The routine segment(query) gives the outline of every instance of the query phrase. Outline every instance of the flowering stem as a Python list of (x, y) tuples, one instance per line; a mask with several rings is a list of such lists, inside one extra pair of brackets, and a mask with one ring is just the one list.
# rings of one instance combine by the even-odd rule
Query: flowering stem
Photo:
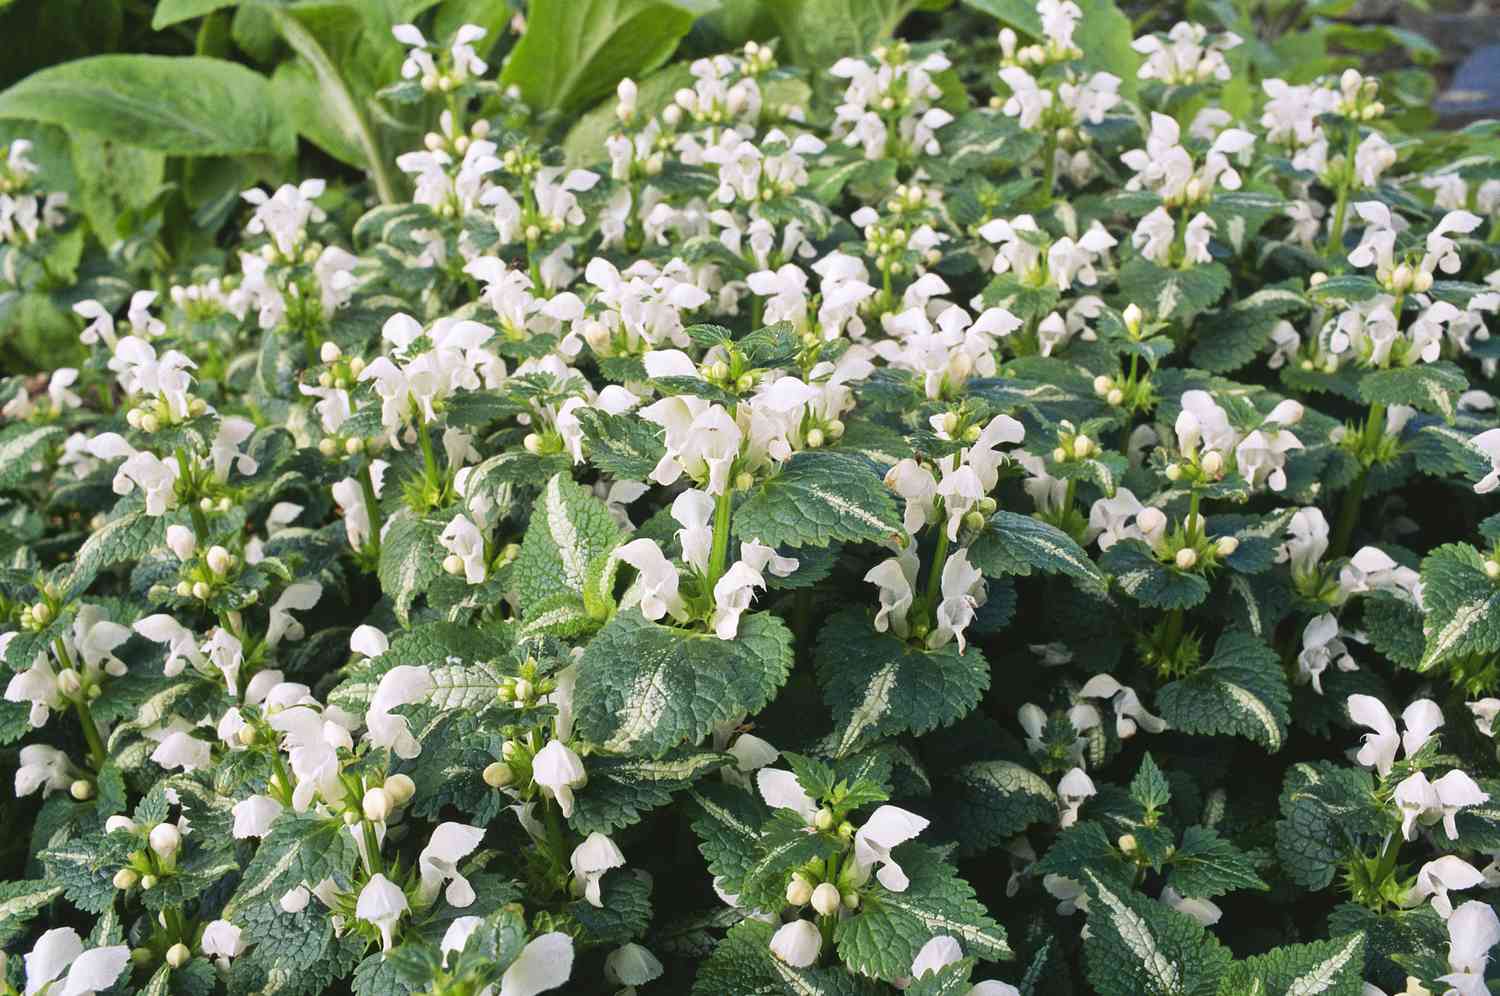
[(374, 485), (372, 461), (367, 458), (360, 481), (366, 507), (370, 533), (366, 547), (372, 556), (378, 557), (381, 532), (381, 513)]
[[(930, 564), (926, 588), (923, 594), (923, 615), (934, 627), (936, 623), (934, 609), (940, 595), (942, 574), (949, 554), (950, 540), (946, 528), (941, 528), (931, 564)], [(940, 517), (940, 527), (942, 522)]]
[(1353, 128), (1346, 153), (1344, 174), (1339, 185), (1335, 210), (1324, 252), (1324, 256), (1331, 256), (1341, 246), (1349, 201), (1353, 186), (1356, 154), (1358, 145), (1358, 128)]
[[(80, 722), (89, 752), (92, 766), (96, 772), (104, 765), (107, 755), (101, 735), (93, 718), (85, 695), (81, 694), (72, 701)], [(54, 642), (54, 647), (59, 659), (65, 668), (74, 669), (74, 664), (61, 637), (57, 637)]]
[(1374, 460), (1375, 450), (1384, 434), (1385, 405), (1377, 403), (1371, 405), (1365, 426), (1361, 434), (1356, 454), (1362, 464), (1359, 473), (1344, 495), (1330, 549), (1335, 558), (1343, 556), (1347, 553), (1354, 528), (1357, 523), (1368, 480), (1369, 469)]
[(361, 822), (365, 843), (365, 849), (367, 857), (367, 869), (371, 875), (383, 873), (383, 863), (379, 849), (379, 845), (372, 822), (365, 820)]
[(732, 504), (732, 491), (727, 490), (716, 498), (713, 539), (707, 579), (707, 587), (710, 598), (717, 582), (724, 572), (727, 562)]
[(1050, 206), (1052, 202), (1056, 176), (1056, 153), (1058, 145), (1058, 134), (1055, 129), (1048, 133), (1043, 152), (1044, 157), (1041, 194), (1041, 203), (1044, 208)]
[(423, 458), (425, 475), (430, 486), (434, 489), (440, 488), (441, 483), (435, 455), (430, 438), (426, 423), (420, 421), (418, 432), (419, 440)]

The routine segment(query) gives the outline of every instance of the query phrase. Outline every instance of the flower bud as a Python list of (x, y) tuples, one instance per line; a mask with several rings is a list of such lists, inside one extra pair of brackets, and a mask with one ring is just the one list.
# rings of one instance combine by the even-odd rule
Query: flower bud
[(336, 362), (341, 356), (341, 349), (335, 342), (329, 341), (324, 341), (320, 348), (320, 358), (323, 363), (329, 364)]
[(166, 953), (166, 960), (169, 966), (175, 969), (181, 969), (191, 958), (191, 950), (184, 944), (179, 942), (172, 945)]
[(844, 435), (846, 427), (844, 423), (838, 419), (834, 419), (827, 424), (826, 429), (829, 438), (836, 440), (840, 439)]
[(963, 520), (963, 525), (967, 528), (973, 530), (978, 530), (983, 529), (986, 521), (983, 513), (977, 510), (971, 510), (964, 515)]
[(523, 702), (530, 700), (534, 693), (534, 688), (531, 682), (523, 678), (518, 678), (515, 683), (514, 688), (514, 693), (517, 700)]
[(1217, 451), (1210, 451), (1201, 459), (1201, 467), (1204, 472), (1210, 476), (1215, 477), (1219, 475), (1223, 469), (1223, 458)]
[(807, 433), (806, 441), (809, 448), (814, 449), (820, 448), (824, 445), (825, 439), (824, 432), (820, 429), (814, 428)]
[(539, 435), (533, 432), (526, 435), (523, 440), (523, 445), (526, 451), (534, 455), (539, 455), (542, 447), (542, 441)]
[(175, 825), (168, 823), (161, 823), (154, 827), (149, 834), (149, 843), (152, 850), (160, 857), (164, 859), (169, 859), (177, 852), (181, 845), (181, 834)]
[(831, 809), (827, 807), (823, 807), (816, 814), (814, 820), (814, 824), (817, 829), (821, 831), (827, 831), (832, 829), (834, 825), (834, 815)]
[(415, 785), (412, 779), (404, 774), (394, 774), (387, 778), (382, 787), (394, 806), (399, 808), (406, 805), (414, 795)]
[(859, 893), (852, 890), (843, 894), (841, 898), (842, 903), (845, 908), (850, 910), (854, 910), (858, 908), (860, 904), (860, 897)]
[(112, 881), (115, 888), (122, 891), (129, 890), (139, 883), (140, 875), (131, 868), (122, 868), (114, 874)]
[(376, 787), (366, 791), (362, 799), (362, 809), (365, 819), (371, 822), (384, 822), (390, 815), (394, 807), (388, 795), (383, 788)]
[(1126, 833), (1120, 836), (1117, 841), (1117, 845), (1120, 851), (1128, 855), (1133, 853), (1137, 848), (1137, 841), (1133, 834)]
[(1413, 275), (1412, 284), (1412, 289), (1419, 293), (1425, 293), (1432, 287), (1434, 280), (1432, 273), (1425, 270), (1420, 270)]
[(1320, 271), (1312, 274), (1309, 279), (1309, 285), (1314, 288), (1320, 286), (1328, 280), (1328, 273)]
[(106, 819), (105, 828), (106, 834), (117, 830), (135, 831), (136, 825), (130, 818), (123, 815), (115, 815)]
[(813, 898), (814, 890), (807, 878), (799, 873), (793, 875), (786, 889), (785, 896), (787, 903), (793, 906), (804, 906)]
[(1073, 447), (1073, 454), (1078, 459), (1085, 459), (1089, 457), (1093, 451), (1094, 444), (1090, 438), (1084, 435), (1080, 435), (1074, 438)]
[(1500, 563), (1493, 559), (1487, 559), (1484, 563), (1484, 572), (1489, 579), (1494, 580), (1500, 579)]
[(735, 489), (743, 491), (748, 490), (754, 485), (754, 477), (749, 471), (741, 471), (736, 475), (735, 484)]
[(146, 433), (155, 433), (160, 427), (160, 421), (154, 414), (148, 413), (141, 416), (139, 426), (140, 430)]
[(1068, 457), (1067, 451), (1061, 447), (1057, 447), (1052, 452), (1052, 458), (1054, 462), (1059, 463), (1065, 462)]
[(211, 593), (211, 589), (206, 582), (199, 581), (194, 583), (192, 587), (192, 593), (194, 597), (200, 600), (206, 601), (209, 597)]
[(77, 779), (71, 783), (69, 790), (71, 797), (77, 801), (85, 801), (94, 797), (95, 791), (93, 783), (85, 779)]
[(233, 558), (227, 549), (220, 545), (216, 545), (211, 547), (206, 556), (207, 565), (214, 574), (222, 577), (227, 574), (233, 564)]
[(824, 916), (828, 916), (837, 912), (841, 903), (841, 897), (838, 887), (831, 883), (825, 882), (817, 886), (812, 893), (811, 902), (815, 911)]
[(1220, 557), (1228, 557), (1232, 555), (1237, 551), (1239, 543), (1238, 539), (1233, 536), (1223, 536), (1218, 539), (1215, 546), (1215, 552)]
[(356, 455), (364, 449), (364, 440), (360, 437), (351, 437), (346, 440), (344, 445), (345, 453), (351, 456)]
[(1131, 303), (1123, 310), (1122, 317), (1128, 331), (1134, 334), (1138, 334), (1143, 320), (1143, 312), (1137, 304)]
[(1174, 482), (1180, 479), (1182, 475), (1182, 469), (1180, 465), (1176, 463), (1166, 465), (1164, 473), (1168, 480)]
[(131, 408), (126, 414), (126, 419), (127, 423), (131, 428), (140, 429), (141, 425), (142, 412), (138, 409)]
[(179, 582), (176, 586), (175, 591), (178, 596), (184, 598), (191, 597), (193, 590), (192, 584), (185, 580)]
[(442, 567), (448, 574), (457, 575), (464, 573), (464, 565), (462, 560), (457, 554), (449, 554), (443, 559)]
[(154, 889), (159, 881), (156, 875), (148, 873), (142, 876), (140, 883), (142, 889), (148, 891)]
[(76, 670), (70, 667), (60, 671), (55, 682), (59, 692), (68, 697), (77, 696), (82, 687), (82, 681)]
[(1124, 400), (1124, 392), (1117, 388), (1110, 390), (1106, 396), (1107, 403), (1113, 406), (1118, 406), (1122, 404)]
[(1188, 570), (1194, 567), (1197, 562), (1197, 555), (1195, 550), (1190, 547), (1185, 547), (1178, 550), (1174, 558), (1175, 563), (1178, 568), (1182, 570)]
[(494, 762), (486, 767), (483, 771), (483, 779), (490, 787), (498, 789), (506, 787), (514, 781), (514, 774), (509, 765), (502, 762)]
[(257, 736), (257, 730), (252, 726), (247, 724), (239, 729), (235, 737), (241, 745), (247, 747), (251, 746), (256, 742)]
[(52, 619), (52, 609), (44, 602), (39, 602), (31, 607), (31, 614), (37, 625), (44, 625)]

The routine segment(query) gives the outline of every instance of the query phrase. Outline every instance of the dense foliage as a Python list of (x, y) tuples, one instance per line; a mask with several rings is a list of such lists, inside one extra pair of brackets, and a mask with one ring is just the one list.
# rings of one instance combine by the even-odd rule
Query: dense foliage
[[(1421, 87), (1337, 68), (1316, 10), (1291, 10), (1287, 38), (1241, 37), (1248, 11), (1224, 7), (1138, 33), (1111, 2), (974, 3), (906, 41), (888, 37), (914, 3), (771, 3), (784, 40), (660, 66), (682, 45), (732, 38), (736, 21), (650, 0), (533, 1), (526, 24), (467, 23), (446, 3), (385, 35), (329, 53), (347, 8), (246, 5), (294, 54), (276, 70), (313, 87), (299, 104), (252, 68), (202, 56), (100, 56), (42, 69), (0, 94), (10, 141), (0, 167), (0, 313), (17, 331), (12, 359), (78, 356), (0, 381), (0, 762), (16, 789), (3, 805), (0, 993), (503, 995), (566, 993), (1269, 996), (1485, 995), (1500, 859), (1500, 543), (1496, 315), (1500, 308), (1500, 127), (1413, 138)], [(346, 164), (322, 178), (239, 192), (237, 170), (284, 169), (298, 133)], [(182, 177), (134, 207), (83, 181), (93, 163)], [(157, 21), (230, 25), (225, 3), (163, 0)], [(1274, 75), (1301, 50), (1303, 75)]]

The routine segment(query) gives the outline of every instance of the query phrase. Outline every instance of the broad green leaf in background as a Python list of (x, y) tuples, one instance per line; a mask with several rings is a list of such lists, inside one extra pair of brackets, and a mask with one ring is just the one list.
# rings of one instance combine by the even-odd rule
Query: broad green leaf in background
[[(1141, 59), (1130, 46), (1135, 33), (1129, 19), (1119, 8), (1114, 0), (1076, 0), (1084, 16), (1074, 35), (1074, 41), (1088, 56), (1090, 63), (1121, 78), (1120, 92), (1127, 96), (1133, 96), (1136, 88), (1136, 75)], [(962, 0), (966, 5), (992, 15), (1008, 26), (1035, 39), (1042, 38), (1041, 20), (1034, 3), (1029, 0)]]
[(816, 70), (824, 70), (843, 56), (859, 55), (868, 51), (880, 40), (891, 36), (902, 20), (919, 5), (920, 0), (765, 0), (780, 29), (781, 43), (786, 50), (783, 61), (792, 61)]
[(534, 0), (528, 11), (527, 30), (513, 50), (500, 76), (501, 86), (518, 85), (525, 101), (534, 108), (568, 113), (580, 111), (611, 92), (621, 78), (640, 76), (664, 64), (697, 17), (716, 8), (715, 0)]
[(226, 61), (198, 56), (102, 55), (42, 69), (0, 94), (0, 118), (42, 121), (97, 133), (126, 144), (174, 155), (233, 155), (263, 153), (290, 155), (296, 146), (293, 132), (272, 101), (268, 81), (258, 73)]

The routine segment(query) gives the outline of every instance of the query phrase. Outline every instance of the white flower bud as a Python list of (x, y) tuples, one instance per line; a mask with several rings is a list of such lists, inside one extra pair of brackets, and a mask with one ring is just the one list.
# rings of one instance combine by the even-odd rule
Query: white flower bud
[(69, 790), (71, 797), (77, 801), (85, 801), (92, 798), (95, 793), (94, 784), (85, 779), (77, 779), (71, 783)]
[(155, 888), (158, 883), (158, 877), (149, 873), (142, 876), (140, 884), (143, 889), (148, 891)]
[(1211, 477), (1216, 477), (1223, 471), (1223, 457), (1216, 451), (1210, 451), (1202, 457), (1201, 464), (1202, 470)]
[(1061, 447), (1057, 447), (1052, 452), (1052, 458), (1054, 462), (1059, 463), (1065, 462), (1068, 457), (1068, 452)]
[(320, 348), (320, 360), (327, 365), (335, 362), (342, 356), (340, 348), (335, 342), (329, 341), (324, 341)]
[(488, 786), (498, 789), (506, 787), (514, 781), (514, 774), (509, 765), (502, 762), (494, 762), (486, 767), (483, 772), (483, 779)]
[(371, 822), (385, 822), (394, 808), (390, 799), (384, 789), (377, 787), (366, 791), (362, 799), (362, 809), (365, 819)]
[(1084, 435), (1080, 435), (1074, 438), (1073, 449), (1073, 453), (1076, 458), (1081, 459), (1085, 459), (1089, 457), (1093, 451), (1093, 443), (1091, 439)]
[(1137, 304), (1131, 303), (1123, 310), (1122, 317), (1128, 330), (1133, 334), (1138, 334), (1143, 320), (1143, 312)]
[(1232, 555), (1237, 551), (1239, 543), (1236, 537), (1230, 536), (1225, 536), (1219, 538), (1215, 546), (1215, 552), (1220, 557), (1228, 557)]
[(1434, 279), (1432, 273), (1424, 270), (1420, 270), (1413, 276), (1412, 283), (1412, 289), (1419, 293), (1424, 293), (1431, 289)]
[(221, 577), (228, 573), (233, 564), (233, 558), (227, 549), (220, 545), (212, 546), (206, 556), (206, 562), (213, 573)]
[(33, 618), (38, 625), (44, 625), (52, 619), (52, 610), (45, 602), (39, 602), (31, 607), (31, 613)]
[(814, 824), (818, 830), (823, 831), (831, 830), (834, 824), (834, 815), (831, 809), (827, 807), (823, 807), (815, 814)]
[(180, 582), (175, 586), (175, 591), (178, 596), (184, 598), (192, 597), (193, 587), (191, 583), (185, 580)]
[(1500, 563), (1493, 559), (1485, 560), (1483, 569), (1487, 577), (1492, 580), (1500, 579)]
[(330, 458), (336, 455), (338, 447), (336, 440), (330, 437), (325, 437), (319, 441), (318, 448), (321, 454)]
[(1178, 550), (1174, 558), (1176, 566), (1182, 570), (1188, 570), (1194, 567), (1197, 562), (1197, 555), (1195, 550), (1190, 547), (1185, 547)]
[(122, 868), (113, 875), (112, 881), (115, 888), (122, 891), (131, 889), (138, 883), (140, 878), (139, 874), (132, 869), (128, 868)]
[(175, 825), (168, 823), (161, 823), (154, 827), (149, 834), (149, 843), (152, 850), (160, 857), (164, 859), (170, 859), (179, 849), (181, 845), (181, 834)]
[(1122, 404), (1124, 399), (1124, 394), (1122, 390), (1116, 388), (1109, 391), (1106, 397), (1107, 403), (1113, 406), (1118, 406)]
[(814, 428), (807, 433), (806, 441), (809, 448), (814, 449), (821, 448), (825, 442), (825, 437), (822, 429)]
[(801, 873), (793, 875), (786, 889), (785, 897), (788, 904), (794, 906), (802, 906), (811, 901), (814, 893), (812, 885)]
[(206, 582), (199, 581), (194, 583), (192, 587), (192, 593), (194, 597), (200, 600), (206, 601), (209, 597), (211, 593), (211, 589)]
[(65, 668), (58, 673), (56, 680), (57, 690), (67, 697), (76, 697), (82, 689), (82, 681), (76, 670), (72, 668)]
[(166, 953), (166, 960), (169, 966), (175, 969), (181, 969), (191, 958), (191, 950), (184, 944), (179, 942), (172, 945)]
[(534, 693), (534, 688), (531, 682), (523, 678), (519, 678), (515, 681), (514, 688), (514, 693), (516, 700), (523, 702), (530, 700)]
[(106, 833), (122, 830), (133, 832), (136, 828), (136, 824), (130, 818), (123, 815), (115, 815), (110, 817), (106, 820), (105, 829)]
[(540, 455), (542, 442), (541, 438), (538, 434), (533, 432), (526, 435), (523, 440), (523, 445), (526, 451), (534, 455)]
[(126, 418), (127, 423), (131, 428), (140, 429), (141, 425), (142, 412), (138, 409), (131, 408), (127, 413)]
[(457, 554), (449, 554), (444, 559), (442, 564), (444, 571), (451, 575), (459, 575), (464, 573), (465, 569), (462, 559)]
[(406, 805), (414, 795), (415, 785), (412, 779), (404, 774), (396, 774), (388, 777), (382, 787), (394, 806), (399, 808)]
[(1113, 388), (1113, 382), (1111, 378), (1106, 375), (1100, 375), (1095, 377), (1093, 383), (1093, 388), (1097, 396), (1106, 396)]
[(140, 423), (139, 428), (146, 433), (155, 433), (160, 427), (160, 420), (153, 414), (147, 413), (140, 418)]
[(812, 894), (811, 903), (815, 911), (821, 915), (828, 916), (838, 911), (841, 901), (841, 897), (838, 887), (832, 883), (824, 882), (815, 889)]

